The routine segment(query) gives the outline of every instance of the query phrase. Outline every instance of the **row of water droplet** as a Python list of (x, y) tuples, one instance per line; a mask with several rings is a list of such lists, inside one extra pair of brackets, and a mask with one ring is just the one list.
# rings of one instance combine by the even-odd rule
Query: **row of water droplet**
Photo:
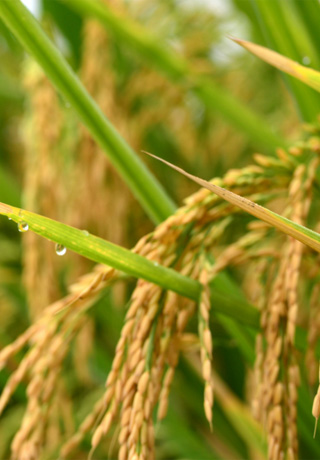
[[(66, 254), (67, 250), (65, 246), (59, 243), (56, 243), (55, 247), (55, 251), (57, 255), (62, 256)], [(22, 222), (18, 222), (17, 227), (18, 225), (18, 231), (23, 233), (28, 231), (29, 227), (28, 223), (24, 221), (20, 221)], [(89, 236), (89, 232), (86, 230), (82, 230), (82, 232), (85, 236)], [(9, 217), (8, 218), (9, 220), (13, 220)]]

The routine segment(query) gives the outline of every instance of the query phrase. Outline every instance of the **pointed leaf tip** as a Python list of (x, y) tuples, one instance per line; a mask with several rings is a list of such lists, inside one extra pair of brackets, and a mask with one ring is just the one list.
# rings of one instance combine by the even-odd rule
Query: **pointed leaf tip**
[(261, 220), (262, 220), (276, 228), (284, 233), (293, 237), (299, 241), (320, 252), (320, 235), (313, 231), (296, 223), (291, 221), (260, 205), (215, 184), (204, 180), (187, 172), (175, 165), (151, 153), (145, 152), (149, 155), (167, 165), (207, 189), (211, 191), (221, 198), (238, 207)]
[(271, 65), (288, 74), (298, 79), (320, 93), (320, 72), (316, 71), (313, 69), (304, 66), (274, 51), (256, 44), (245, 40), (234, 38), (231, 39), (250, 52)]
[(239, 44), (243, 44), (241, 43), (245, 41), (241, 39), (240, 39), (229, 34), (226, 36), (231, 40)]

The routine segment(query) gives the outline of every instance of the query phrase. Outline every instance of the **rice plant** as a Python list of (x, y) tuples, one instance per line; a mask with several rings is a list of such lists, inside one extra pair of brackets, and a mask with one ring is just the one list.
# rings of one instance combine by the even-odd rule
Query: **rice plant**
[[(319, 175), (320, 149), (318, 28), (320, 7), (317, 1), (245, 2), (233, 0), (225, 13), (216, 1), (211, 9), (199, 3), (171, 1), (109, 2), (105, 0), (39, 0), (36, 18), (20, 0), (0, 1), (0, 61), (4, 70), (0, 82), (1, 116), (0, 209), (1, 326), (0, 331), (0, 459), (108, 459), (131, 460), (172, 459), (314, 459), (320, 456), (316, 427), (320, 413), (319, 328)], [(237, 21), (242, 21), (246, 36), (238, 37)]]

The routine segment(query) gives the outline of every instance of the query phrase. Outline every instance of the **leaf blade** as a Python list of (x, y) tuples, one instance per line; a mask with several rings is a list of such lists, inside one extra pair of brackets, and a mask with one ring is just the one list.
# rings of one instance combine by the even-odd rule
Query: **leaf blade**
[(96, 236), (54, 220), (31, 212), (2, 203), (0, 203), (0, 214), (10, 217), (16, 223), (26, 222), (30, 230), (56, 243), (60, 244), (73, 251), (96, 262), (109, 265), (130, 275), (158, 284), (163, 288), (172, 290), (182, 295), (186, 295), (197, 301), (201, 287), (199, 283), (194, 280), (183, 276), (172, 269), (162, 266), (151, 261), (120, 246), (116, 245)]
[(164, 163), (203, 187), (211, 191), (223, 199), (238, 207), (261, 220), (262, 220), (286, 234), (305, 244), (320, 253), (320, 234), (319, 234), (280, 215), (270, 210), (228, 190), (214, 184), (191, 174), (161, 158), (148, 152), (143, 152)]
[(302, 65), (272, 50), (245, 40), (231, 37), (231, 39), (253, 54), (271, 65), (288, 74), (298, 79), (318, 92), (320, 92), (320, 72)]
[[(164, 289), (173, 291), (181, 295), (197, 302), (203, 286), (197, 281), (181, 274), (175, 270), (156, 263), (138, 254), (83, 231), (46, 217), (18, 208), (0, 202), (0, 214), (8, 217), (13, 221), (17, 223), (24, 221), (28, 224), (29, 230), (51, 241), (62, 244), (67, 248), (95, 262), (105, 264), (137, 278), (141, 278), (158, 285)], [(223, 315), (230, 316), (239, 322), (254, 329), (259, 328), (259, 311), (249, 303), (234, 296), (230, 296), (230, 286), (225, 286), (224, 277), (218, 274), (211, 283), (210, 301), (215, 305), (215, 310)]]

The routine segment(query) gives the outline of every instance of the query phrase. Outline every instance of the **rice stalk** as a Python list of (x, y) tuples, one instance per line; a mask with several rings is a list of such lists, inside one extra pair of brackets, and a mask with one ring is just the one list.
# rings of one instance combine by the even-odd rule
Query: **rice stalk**
[[(300, 384), (299, 369), (296, 360), (294, 342), (295, 332), (298, 310), (298, 296), (297, 292), (303, 247), (299, 242), (291, 238), (287, 244), (283, 246), (281, 259), (276, 277), (274, 281), (267, 309), (263, 311), (261, 322), (267, 344), (265, 352), (263, 348), (262, 337), (258, 335), (257, 344), (256, 378), (258, 382), (258, 395), (254, 403), (255, 414), (266, 424), (268, 435), (269, 459), (277, 459), (286, 454), (289, 458), (296, 459), (298, 454), (297, 419), (297, 388)], [(308, 213), (310, 204), (310, 195), (315, 172), (319, 161), (318, 157), (314, 157), (309, 163), (308, 170), (304, 164), (299, 164), (296, 168), (289, 189), (289, 206), (288, 211), (293, 220), (299, 223), (304, 222)]]
[[(239, 211), (204, 188), (187, 198), (183, 207), (138, 242), (133, 251), (167, 267), (173, 267), (181, 273), (201, 282), (205, 285), (203, 297), (200, 301), (199, 332), (203, 375), (205, 383), (204, 410), (210, 424), (213, 399), (211, 372), (212, 342), (209, 324), (208, 281), (220, 271), (233, 264), (248, 264), (256, 258), (273, 258), (272, 264), (262, 264), (262, 270), (270, 270), (274, 277), (274, 262), (279, 266), (277, 277), (271, 281), (272, 287), (267, 309), (262, 313), (262, 322), (268, 346), (266, 352), (260, 337), (257, 356), (260, 369), (260, 395), (264, 413), (259, 415), (268, 423), (270, 458), (276, 458), (284, 448), (285, 436), (293, 438), (292, 449), (287, 455), (296, 455), (296, 390), (298, 383), (298, 368), (295, 361), (292, 341), (296, 322), (296, 297), (291, 294), (297, 290), (295, 271), (288, 274), (288, 267), (299, 269), (295, 261), (301, 258), (300, 247), (292, 240), (281, 248), (279, 265), (279, 252), (264, 250), (263, 238), (276, 242), (280, 238), (263, 224), (252, 220), (247, 235), (236, 237), (234, 243), (227, 247), (222, 243), (225, 233), (231, 231), (230, 226), (239, 215)], [(145, 459), (154, 457), (154, 436), (153, 413), (156, 408), (159, 421), (166, 415), (170, 388), (184, 341), (186, 328), (196, 309), (194, 302), (180, 298), (177, 294), (163, 292), (161, 288), (139, 279), (132, 295), (110, 373), (107, 378), (105, 392), (92, 411), (61, 449), (61, 455), (66, 458), (88, 433), (92, 435), (92, 454), (103, 439), (110, 434), (113, 425), (119, 425), (119, 459)], [(19, 382), (28, 381), (28, 404), (25, 416), (13, 446), (13, 454), (17, 456), (29, 450), (39, 453), (45, 442), (45, 426), (49, 420), (59, 380), (59, 373), (71, 343), (82, 327), (87, 309), (91, 307), (109, 283), (119, 276), (114, 270), (98, 264), (93, 271), (80, 278), (70, 289), (69, 295), (47, 307), (42, 316), (15, 343), (0, 351), (0, 361), (4, 367), (8, 359), (28, 344), (30, 349), (9, 381), (0, 399), (1, 408), (5, 407)], [(225, 186), (248, 197), (257, 196), (267, 201), (274, 198), (270, 194), (271, 172), (276, 168), (282, 190), (289, 186), (290, 206), (286, 206), (285, 213), (303, 221), (306, 216), (310, 202), (317, 157), (313, 156), (307, 167), (297, 165), (290, 152), (281, 156), (290, 159), (282, 164), (258, 158), (260, 165), (231, 171), (222, 179), (214, 179), (215, 183)], [(31, 415), (41, 406), (46, 407), (38, 426)], [(283, 362), (290, 362), (284, 381), (278, 377)], [(208, 271), (208, 261), (213, 255), (215, 260)], [(281, 317), (286, 319), (286, 328), (280, 327)], [(291, 417), (284, 416), (284, 409)], [(310, 143), (306, 142), (306, 149), (310, 148)]]

